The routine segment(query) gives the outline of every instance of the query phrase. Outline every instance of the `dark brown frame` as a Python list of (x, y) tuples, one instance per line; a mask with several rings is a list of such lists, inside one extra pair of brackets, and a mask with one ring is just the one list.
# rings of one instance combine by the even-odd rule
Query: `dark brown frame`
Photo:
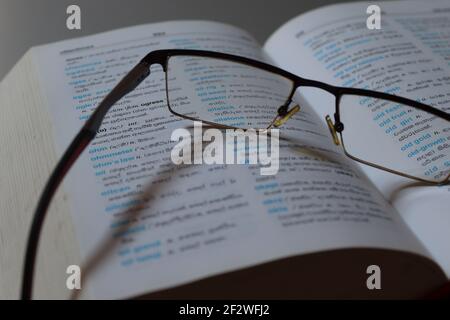
[[(172, 49), (152, 51), (148, 54), (121, 80), (103, 100), (96, 109), (69, 146), (58, 163), (48, 180), (37, 205), (30, 230), (25, 254), (21, 294), (21, 299), (31, 299), (35, 264), (36, 257), (40, 234), (48, 207), (60, 183), (78, 157), (95, 137), (107, 112), (115, 103), (138, 86), (150, 73), (150, 67), (154, 64), (160, 64), (167, 76), (167, 64), (170, 57), (178, 55), (217, 58), (241, 63), (275, 73), (292, 80), (294, 85), (286, 103), (279, 108), (278, 115), (282, 117), (288, 113), (289, 104), (297, 88), (301, 86), (318, 88), (327, 91), (335, 96), (334, 130), (342, 135), (345, 126), (340, 120), (340, 100), (343, 95), (357, 95), (388, 100), (413, 107), (450, 121), (450, 114), (425, 104), (399, 96), (363, 89), (340, 87), (313, 80), (305, 79), (280, 68), (255, 60), (239, 56), (217, 52), (197, 50)], [(346, 155), (355, 160), (374, 167), (410, 178), (426, 182), (430, 182), (369, 163), (351, 156), (343, 147)], [(170, 112), (184, 118), (188, 118), (175, 112), (169, 107)], [(444, 183), (448, 183), (448, 177)]]

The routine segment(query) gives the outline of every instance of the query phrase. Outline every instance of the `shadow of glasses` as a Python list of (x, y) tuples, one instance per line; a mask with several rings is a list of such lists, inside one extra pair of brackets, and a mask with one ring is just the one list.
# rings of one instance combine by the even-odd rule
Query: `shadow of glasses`
[[(130, 208), (125, 212), (130, 223), (119, 226), (113, 233), (109, 232), (104, 235), (102, 240), (95, 248), (83, 264), (81, 270), (83, 270), (82, 287), (86, 287), (85, 285), (89, 280), (101, 266), (104, 261), (121, 245), (120, 237), (114, 237), (114, 234), (123, 234), (141, 221), (142, 215), (148, 208), (150, 203), (153, 201), (156, 194), (173, 182), (167, 182), (166, 178), (175, 176), (187, 169), (190, 165), (176, 165), (171, 162), (164, 165), (164, 169), (157, 171), (154, 175), (158, 181), (150, 181), (144, 189), (137, 197), (131, 200), (136, 200), (137, 205)], [(325, 153), (306, 147), (303, 140), (280, 136), (280, 140), (288, 143), (288, 147), (297, 155), (301, 155), (311, 157), (325, 161), (329, 161), (336, 162), (336, 160), (331, 158)], [(80, 298), (82, 290), (74, 290), (69, 298), (73, 300)], [(191, 159), (193, 159), (194, 147), (195, 141), (191, 141)], [(195, 126), (189, 125), (184, 127), (185, 129), (192, 130)], [(205, 126), (205, 128), (217, 128), (213, 126)], [(222, 127), (217, 129), (224, 130)]]

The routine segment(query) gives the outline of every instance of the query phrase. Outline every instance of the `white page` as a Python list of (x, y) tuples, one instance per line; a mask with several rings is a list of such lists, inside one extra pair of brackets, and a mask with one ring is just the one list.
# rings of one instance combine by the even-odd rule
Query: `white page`
[[(173, 129), (192, 125), (192, 121), (180, 120), (171, 115), (165, 104), (164, 75), (159, 66), (153, 66), (151, 75), (133, 92), (111, 109), (98, 136), (83, 154), (65, 180), (64, 187), (69, 194), (75, 228), (80, 241), (81, 253), (86, 261), (95, 254), (100, 243), (115, 233), (119, 242), (101, 260), (96, 270), (87, 280), (94, 297), (115, 298), (131, 296), (181, 284), (208, 276), (292, 255), (335, 248), (366, 247), (398, 249), (427, 255), (425, 250), (381, 196), (330, 143), (323, 126), (318, 125), (314, 113), (305, 106), (302, 115), (293, 119), (286, 127), (284, 137), (291, 137), (294, 142), (281, 141), (282, 164), (276, 176), (261, 177), (258, 165), (212, 165), (177, 167), (172, 164), (169, 157), (173, 143), (169, 142)], [(146, 53), (160, 48), (199, 48), (224, 51), (261, 59), (262, 52), (256, 42), (245, 32), (222, 24), (202, 22), (172, 22), (130, 28), (75, 40), (66, 41), (38, 48), (36, 60), (48, 98), (58, 153), (63, 151), (101, 97)], [(127, 219), (136, 222), (117, 235), (117, 225), (126, 224)], [(325, 159), (343, 160), (343, 165)], [(132, 213), (126, 211), (131, 208), (141, 208)]]
[[(368, 2), (329, 6), (300, 16), (288, 22), (273, 34), (265, 45), (265, 50), (278, 65), (303, 77), (318, 80), (340, 86), (350, 86), (380, 90), (406, 96), (413, 99), (426, 98), (423, 102), (431, 104), (439, 102), (443, 110), (449, 111), (449, 103), (450, 87), (448, 76), (450, 71), (449, 60), (450, 6), (449, 1), (395, 1), (393, 2), (377, 2), (383, 12), (381, 16), (381, 30), (367, 30), (366, 23)], [(408, 179), (363, 165), (361, 167), (384, 195), (398, 210), (415, 233), (423, 242), (450, 277), (450, 188), (446, 186), (439, 187), (421, 186)], [(302, 93), (320, 115), (334, 114), (334, 97), (315, 90), (304, 89)], [(396, 57), (387, 57), (375, 60), (385, 53), (379, 51), (382, 45), (391, 43), (406, 44), (418, 52), (406, 54), (402, 49), (403, 54)], [(366, 59), (373, 59), (367, 63), (368, 67), (352, 73), (350, 68), (361, 62), (361, 57), (344, 67), (337, 66), (338, 61), (348, 54), (353, 60), (360, 49), (368, 52)], [(401, 75), (392, 83), (380, 81), (387, 73), (377, 74), (381, 67), (398, 64), (396, 73)], [(321, 37), (324, 42), (326, 32), (330, 33), (328, 51), (320, 53), (311, 46), (312, 41)], [(443, 79), (440, 86), (420, 88), (419, 82), (431, 79)], [(350, 47), (349, 42), (332, 47), (333, 39), (338, 41), (352, 36), (359, 37)], [(392, 40), (381, 40), (381, 34), (389, 34)], [(415, 64), (399, 65), (410, 60), (417, 60)], [(336, 50), (336, 56), (332, 58), (332, 50)], [(439, 47), (433, 48), (433, 43), (439, 43)], [(371, 74), (363, 75), (372, 69)], [(368, 75), (373, 76), (369, 82)], [(431, 36), (436, 38), (427, 41)], [(424, 72), (416, 72), (421, 70), (429, 70)]]

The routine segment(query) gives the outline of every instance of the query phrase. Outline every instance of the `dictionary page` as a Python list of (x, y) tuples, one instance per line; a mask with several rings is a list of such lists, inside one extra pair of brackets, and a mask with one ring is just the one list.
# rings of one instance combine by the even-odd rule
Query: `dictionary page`
[[(160, 65), (152, 65), (150, 76), (133, 92), (126, 96), (110, 110), (96, 138), (82, 155), (66, 178), (64, 188), (69, 197), (75, 229), (80, 242), (81, 254), (85, 261), (98, 260), (96, 270), (86, 281), (94, 297), (121, 298), (171, 287), (213, 275), (290, 256), (323, 250), (358, 247), (400, 250), (427, 256), (425, 250), (391, 207), (352, 162), (347, 160), (330, 142), (326, 129), (313, 112), (305, 104), (301, 113), (287, 124), (280, 140), (280, 158), (278, 174), (262, 176), (259, 165), (174, 165), (170, 156), (175, 143), (170, 140), (174, 129), (193, 126), (193, 122), (173, 116), (168, 110), (165, 95), (165, 75)], [(44, 46), (37, 48), (36, 61), (48, 99), (57, 150), (61, 154), (104, 95), (147, 53), (155, 49), (180, 48), (216, 50), (265, 60), (262, 50), (252, 37), (242, 30), (218, 23), (202, 22), (172, 22), (140, 26)], [(106, 241), (112, 243), (105, 250), (100, 245)]]
[[(365, 2), (330, 6), (307, 13), (291, 20), (274, 33), (265, 44), (265, 50), (278, 65), (303, 77), (318, 80), (336, 85), (371, 89), (416, 99), (450, 113), (450, 5), (448, 1), (394, 1), (377, 3), (381, 9), (381, 30), (369, 30), (366, 26), (366, 10), (371, 3)], [(429, 186), (361, 164), (364, 171), (399, 212), (414, 232), (423, 242), (450, 277), (450, 186)], [(434, 161), (441, 161), (442, 155), (448, 154), (448, 128), (435, 143), (430, 139), (422, 141), (418, 139), (424, 134), (415, 133), (413, 128), (406, 127), (400, 135), (414, 135), (413, 145), (418, 155), (409, 156), (403, 161), (420, 161), (432, 169)], [(318, 90), (301, 90), (304, 98), (310, 102), (321, 118), (334, 112), (334, 97)], [(379, 142), (385, 137), (380, 136)]]

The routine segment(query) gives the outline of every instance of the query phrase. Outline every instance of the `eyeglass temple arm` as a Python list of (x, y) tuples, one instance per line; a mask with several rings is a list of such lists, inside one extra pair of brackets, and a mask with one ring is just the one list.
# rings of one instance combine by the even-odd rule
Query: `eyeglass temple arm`
[(32, 298), (32, 293), (34, 273), (38, 245), (41, 231), (47, 210), (54, 195), (59, 185), (73, 164), (84, 150), (95, 137), (107, 112), (118, 101), (127, 94), (135, 89), (150, 73), (150, 64), (145, 61), (141, 61), (124, 77), (102, 101), (76, 136), (67, 149), (49, 178), (41, 195), (37, 206), (35, 210), (28, 237), (25, 255), (22, 279), (21, 298), (28, 300)]
[(113, 89), (102, 101), (88, 120), (83, 128), (90, 131), (97, 132), (100, 127), (103, 120), (106, 114), (113, 105), (123, 97), (135, 89), (150, 73), (150, 64), (144, 61), (142, 61), (138, 64), (130, 71), (127, 74)]

